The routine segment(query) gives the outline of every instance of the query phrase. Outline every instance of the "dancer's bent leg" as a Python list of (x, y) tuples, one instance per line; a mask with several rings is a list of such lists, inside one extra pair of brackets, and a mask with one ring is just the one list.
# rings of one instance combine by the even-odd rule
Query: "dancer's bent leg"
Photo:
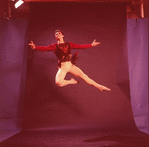
[(70, 80), (66, 80), (64, 79), (67, 73), (68, 72), (63, 69), (63, 68), (59, 68), (55, 78), (56, 85), (61, 87), (65, 86), (69, 84), (76, 84), (79, 82), (77, 81), (72, 78)]
[(105, 91), (103, 90), (107, 91), (111, 91), (112, 90), (108, 88), (95, 82), (94, 80), (90, 79), (87, 75), (83, 73), (83, 71), (74, 65), (70, 68), (69, 72), (75, 76), (82, 79), (88, 84), (93, 86), (97, 88), (101, 91)]

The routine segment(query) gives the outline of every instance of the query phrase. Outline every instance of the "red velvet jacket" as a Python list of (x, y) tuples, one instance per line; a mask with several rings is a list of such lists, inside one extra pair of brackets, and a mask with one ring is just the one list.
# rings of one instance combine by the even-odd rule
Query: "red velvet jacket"
[(92, 47), (92, 45), (90, 44), (77, 44), (70, 42), (69, 43), (67, 42), (64, 43), (56, 44), (57, 43), (53, 44), (52, 44), (48, 46), (36, 46), (35, 50), (36, 48), (36, 50), (45, 51), (53, 51), (57, 57), (59, 62), (58, 66), (59, 68), (61, 64), (59, 63), (67, 61), (72, 61), (73, 64), (75, 64), (76, 57), (77, 53), (76, 52), (75, 56), (72, 57), (71, 50), (74, 49), (84, 49)]

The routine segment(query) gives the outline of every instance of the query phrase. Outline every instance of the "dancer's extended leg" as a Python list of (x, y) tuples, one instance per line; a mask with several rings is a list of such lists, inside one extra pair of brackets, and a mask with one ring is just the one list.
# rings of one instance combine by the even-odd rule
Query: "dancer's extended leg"
[(93, 86), (97, 88), (101, 91), (110, 91), (112, 90), (108, 88), (95, 82), (94, 80), (90, 79), (87, 75), (83, 73), (83, 71), (74, 65), (69, 69), (69, 71), (70, 73), (77, 77), (82, 79), (88, 84)]

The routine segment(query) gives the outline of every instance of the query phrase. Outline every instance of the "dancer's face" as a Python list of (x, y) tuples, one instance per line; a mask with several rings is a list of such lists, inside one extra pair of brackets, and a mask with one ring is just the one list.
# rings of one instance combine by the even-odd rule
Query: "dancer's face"
[(64, 35), (59, 31), (55, 33), (55, 36), (56, 40), (59, 40), (64, 38)]

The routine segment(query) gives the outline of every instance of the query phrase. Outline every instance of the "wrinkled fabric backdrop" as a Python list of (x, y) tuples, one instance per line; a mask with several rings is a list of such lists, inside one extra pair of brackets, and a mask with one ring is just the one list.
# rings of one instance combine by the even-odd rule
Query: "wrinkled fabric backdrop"
[[(1, 117), (0, 121), (2, 130), (6, 130), (37, 129), (68, 128), (94, 127), (104, 129), (113, 129), (117, 130), (128, 129), (136, 129), (136, 124), (140, 130), (147, 132), (148, 124), (148, 97), (147, 76), (148, 44), (147, 31), (148, 19), (132, 20), (127, 20), (126, 15), (126, 5), (122, 4), (72, 3), (31, 3), (31, 10), (29, 20), (23, 19), (0, 20), (1, 32), (0, 47), (1, 55), (0, 59), (1, 63), (1, 100), (0, 98)], [(52, 43), (55, 43), (54, 32), (57, 29), (62, 29), (65, 34), (65, 41), (82, 44), (91, 43), (95, 38), (102, 43), (93, 48), (82, 50), (73, 50), (73, 54), (78, 51), (79, 58), (75, 64), (82, 69), (87, 75), (99, 83), (111, 88), (112, 92), (100, 92), (95, 88), (88, 85), (81, 79), (78, 85), (70, 85), (62, 88), (55, 86), (55, 75), (57, 71), (57, 60), (53, 52), (48, 52), (32, 51), (27, 45), (30, 40), (33, 40), (36, 45), (46, 46)], [(66, 78), (69, 79), (74, 76), (68, 74)], [(28, 42), (26, 37), (29, 37)], [(22, 125), (23, 118), (23, 127)]]
[[(111, 88), (112, 92), (100, 92), (95, 88), (88, 85), (83, 81), (81, 79), (79, 85), (71, 85), (61, 88), (57, 87), (55, 84), (55, 77), (57, 70), (57, 60), (54, 53), (48, 51), (44, 52), (32, 50), (29, 47), (28, 54), (28, 62), (27, 77), (26, 94), (23, 125), (24, 129), (43, 128), (69, 128), (92, 127), (99, 127), (102, 129), (122, 129), (127, 128), (131, 129), (135, 128), (131, 106), (129, 88), (129, 79), (127, 55), (127, 30), (126, 11), (125, 13), (126, 5), (120, 4), (113, 5), (109, 4), (95, 4), (89, 3), (83, 4), (73, 3), (38, 3), (36, 4), (32, 3), (31, 8), (29, 27), (29, 41), (32, 40), (37, 46), (46, 46), (56, 42), (54, 36), (54, 32), (56, 29), (60, 29), (64, 31), (65, 41), (83, 44), (91, 43), (95, 39), (101, 42), (101, 45), (93, 48), (83, 50), (73, 50), (73, 53), (79, 51), (79, 58), (75, 64), (84, 71), (91, 78), (101, 84)], [(68, 74), (66, 80), (74, 76)]]

